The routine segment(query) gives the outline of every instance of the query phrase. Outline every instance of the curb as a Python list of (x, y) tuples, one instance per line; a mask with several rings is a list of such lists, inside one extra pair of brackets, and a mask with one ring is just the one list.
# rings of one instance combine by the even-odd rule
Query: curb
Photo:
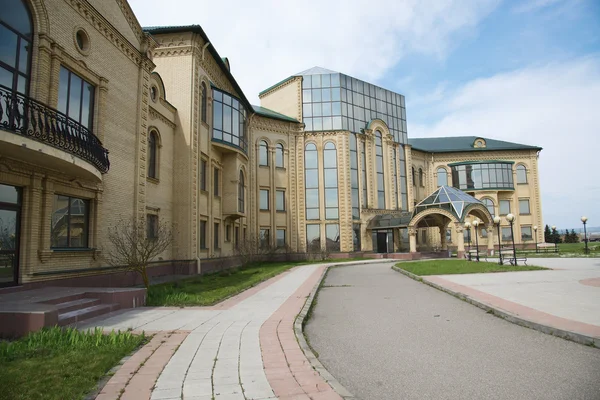
[(474, 299), (471, 297), (460, 292), (457, 292), (429, 281), (422, 277), (411, 273), (396, 266), (392, 266), (392, 269), (412, 279), (430, 286), (465, 301), (494, 315), (517, 325), (539, 331), (539, 332), (575, 342), (579, 344), (600, 348), (600, 337), (595, 337), (561, 329), (524, 319), (506, 311), (494, 307)]
[(315, 297), (320, 288), (329, 268), (341, 266), (369, 264), (376, 263), (385, 263), (394, 262), (394, 260), (384, 259), (374, 259), (374, 260), (350, 262), (333, 263), (327, 265), (317, 283), (308, 297), (301, 311), (296, 317), (294, 324), (294, 329), (296, 337), (300, 347), (311, 365), (332, 388), (334, 391), (344, 399), (349, 399), (358, 400), (358, 398), (348, 391), (321, 363), (308, 344), (304, 335), (304, 331), (303, 327), (313, 303)]

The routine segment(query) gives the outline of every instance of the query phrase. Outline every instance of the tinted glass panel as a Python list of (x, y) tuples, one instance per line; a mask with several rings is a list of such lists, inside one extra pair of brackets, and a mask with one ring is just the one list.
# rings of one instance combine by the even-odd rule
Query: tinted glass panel
[(452, 179), (454, 187), (464, 190), (474, 189), (474, 190), (491, 188), (506, 189), (514, 189), (511, 171), (512, 165), (508, 163), (482, 163), (478, 164), (458, 165), (452, 166)]

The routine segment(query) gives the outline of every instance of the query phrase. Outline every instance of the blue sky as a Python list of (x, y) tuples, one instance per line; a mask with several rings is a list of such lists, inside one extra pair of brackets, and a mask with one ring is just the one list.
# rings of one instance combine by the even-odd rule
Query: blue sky
[(229, 57), (233, 74), (251, 102), (259, 105), (258, 92), (288, 76), (316, 65), (342, 72), (406, 95), (409, 137), (474, 135), (542, 146), (539, 162), (544, 223), (563, 228), (578, 228), (581, 215), (589, 216), (589, 226), (600, 226), (599, 140), (600, 114), (598, 107), (600, 92), (600, 0), (541, 0), (519, 1), (481, 0), (369, 0), (280, 2), (276, 0), (201, 2), (194, 0), (129, 0), (142, 26), (201, 24), (220, 55)]

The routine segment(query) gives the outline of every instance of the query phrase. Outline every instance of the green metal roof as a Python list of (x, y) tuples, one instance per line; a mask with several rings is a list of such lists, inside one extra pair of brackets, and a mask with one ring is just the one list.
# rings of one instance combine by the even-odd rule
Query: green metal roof
[[(459, 152), (482, 151), (517, 150), (542, 150), (542, 147), (533, 146), (510, 142), (473, 136), (463, 136), (461, 137), (448, 137), (426, 138), (409, 138), (408, 143), (416, 150), (433, 153)], [(485, 139), (486, 147), (474, 147), (475, 139)]]
[(286, 78), (271, 86), (266, 89), (259, 92), (259, 96), (280, 85), (294, 78), (296, 76), (291, 76), (287, 78)]
[(270, 118), (278, 119), (283, 121), (290, 122), (298, 123), (300, 122), (295, 119), (290, 117), (279, 113), (264, 107), (253, 105), (252, 106), (253, 108), (256, 113), (262, 116)]

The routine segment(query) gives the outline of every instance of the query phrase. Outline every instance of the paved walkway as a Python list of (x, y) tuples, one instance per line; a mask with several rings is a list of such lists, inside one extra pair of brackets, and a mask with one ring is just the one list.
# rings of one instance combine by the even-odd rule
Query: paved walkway
[[(510, 323), (456, 298), (390, 269), (391, 264), (338, 267), (330, 270), (318, 297), (317, 303), (306, 331), (311, 344), (319, 354), (319, 359), (332, 375), (354, 395), (363, 400), (417, 399), (502, 399), (561, 400), (598, 399), (600, 391), (600, 350), (548, 335)], [(489, 274), (498, 278), (502, 274)]]
[(527, 264), (553, 268), (548, 271), (530, 271), (489, 274), (446, 275), (423, 277), (427, 280), (450, 290), (464, 294), (476, 300), (528, 320), (556, 328), (582, 334), (600, 339), (600, 258), (531, 258)]
[(106, 330), (119, 329), (157, 333), (149, 344), (127, 361), (108, 383), (98, 396), (97, 400), (128, 399), (242, 400), (259, 399), (320, 400), (341, 399), (321, 377), (313, 370), (296, 341), (292, 324), (326, 267), (313, 265), (295, 268), (215, 307), (163, 308), (141, 308), (125, 311), (101, 320), (90, 322), (78, 327), (82, 329), (101, 327)]

